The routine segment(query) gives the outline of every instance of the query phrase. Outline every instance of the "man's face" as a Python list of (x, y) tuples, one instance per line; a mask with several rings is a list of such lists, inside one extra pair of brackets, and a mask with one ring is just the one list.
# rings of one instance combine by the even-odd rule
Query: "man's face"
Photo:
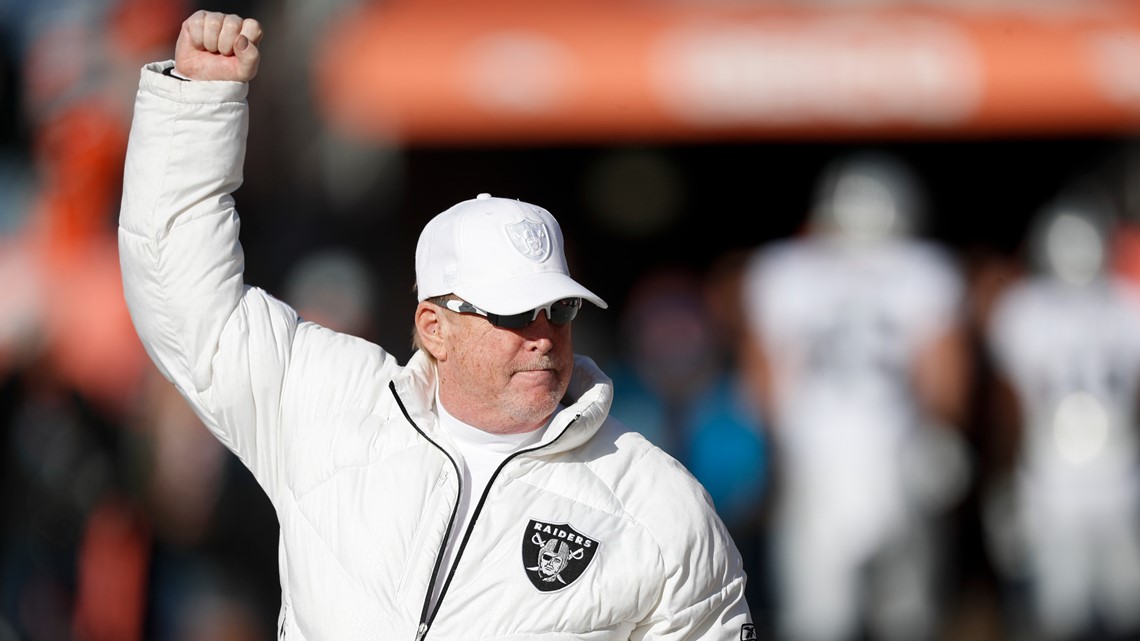
[(548, 419), (565, 393), (573, 369), (573, 353), (570, 324), (552, 325), (542, 311), (537, 319), (522, 329), (505, 329), (494, 326), (481, 316), (441, 310), (443, 331), (447, 342), (447, 354), (439, 363), (441, 399), (451, 414), (472, 425), (494, 433), (516, 433), (530, 431), (540, 426)]

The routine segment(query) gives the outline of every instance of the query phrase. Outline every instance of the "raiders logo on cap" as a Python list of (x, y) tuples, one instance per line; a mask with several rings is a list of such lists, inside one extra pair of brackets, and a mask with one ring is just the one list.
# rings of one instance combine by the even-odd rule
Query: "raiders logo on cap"
[(524, 534), (522, 544), (523, 567), (532, 584), (541, 592), (552, 592), (567, 587), (580, 577), (593, 560), (600, 543), (596, 540), (584, 535), (567, 524), (558, 524), (530, 519)]
[(541, 222), (525, 219), (516, 223), (505, 226), (512, 244), (525, 257), (537, 263), (545, 261), (551, 255), (551, 237), (545, 225)]

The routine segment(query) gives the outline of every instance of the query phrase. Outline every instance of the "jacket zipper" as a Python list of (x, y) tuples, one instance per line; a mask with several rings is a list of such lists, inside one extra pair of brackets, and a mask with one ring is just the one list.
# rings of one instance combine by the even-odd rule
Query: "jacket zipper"
[[(432, 595), (442, 562), (445, 548), (450, 537), (451, 530), (454, 526), (459, 504), (459, 498), (462, 493), (462, 476), (456, 462), (447, 451), (426, 434), (415, 422), (411, 417), (397, 391), (394, 382), (390, 381), (388, 386), (393, 396), (409, 424), (429, 443), (438, 449), (451, 463), (456, 475), (459, 490), (457, 494), (455, 504), (451, 512), (441, 545), (437, 551), (434, 565), (425, 596), (416, 633), (415, 641), (422, 641), (430, 626), (434, 613), (429, 617)], [(446, 588), (446, 584), (441, 588), (438, 603), (442, 601)]]
[(458, 471), (458, 466), (454, 459), (437, 443), (426, 434), (412, 419), (395, 388), (395, 382), (389, 381), (389, 389), (409, 424), (426, 440), (442, 452), (455, 468), (460, 486), (460, 493), (457, 499), (443, 540), (443, 544), (437, 552), (436, 559), (416, 634), (415, 641), (423, 641), (439, 610), (464, 551), (491, 488), (500, 473), (506, 465), (518, 456), (545, 448), (557, 442), (582, 415), (577, 415), (569, 422), (564, 430), (551, 442), (527, 449), (518, 451), (505, 458), (491, 475), (477, 503), (444, 583), (441, 587), (435, 609), (429, 613), (432, 592), (442, 562), (444, 549), (450, 536), (451, 529), (454, 525), (462, 489), (462, 476)]

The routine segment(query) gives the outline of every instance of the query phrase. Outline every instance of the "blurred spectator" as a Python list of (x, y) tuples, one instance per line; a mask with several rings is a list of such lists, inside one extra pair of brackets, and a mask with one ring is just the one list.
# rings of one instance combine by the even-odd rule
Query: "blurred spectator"
[[(5, 620), (18, 638), (33, 641), (71, 638), (76, 621), (73, 615), (85, 591), (90, 591), (92, 575), (82, 570), (84, 553), (97, 547), (84, 544), (111, 540), (100, 536), (116, 529), (100, 527), (116, 519), (87, 519), (95, 514), (113, 514), (102, 509), (118, 503), (129, 493), (129, 468), (122, 463), (126, 450), (122, 433), (111, 416), (80, 393), (43, 357), (28, 360), (0, 376), (0, 425), (4, 425), (1, 467), (3, 493), (0, 511), (4, 516), (0, 533), (0, 620)], [(130, 602), (121, 609), (103, 612), (102, 621), (87, 620), (97, 628), (101, 622), (121, 633), (123, 641), (129, 641), (142, 625), (138, 617), (130, 615)], [(131, 567), (124, 563), (121, 576), (102, 575), (123, 587), (131, 582)]]
[[(131, 459), (123, 464), (135, 469), (137, 501), (142, 508), (149, 535), (145, 542), (145, 555), (148, 561), (145, 589), (137, 606), (145, 615), (144, 639), (171, 641), (210, 638), (266, 640), (273, 637), (272, 619), (279, 603), (279, 586), (274, 579), (277, 522), (270, 506), (245, 468), (211, 435), (173, 387), (153, 369), (149, 370), (140, 403), (125, 427), (132, 433)], [(211, 629), (216, 637), (200, 636)]]
[(936, 602), (944, 550), (936, 520), (960, 498), (969, 473), (964, 441), (957, 432), (964, 411), (967, 355), (962, 335), (963, 285), (957, 264), (945, 251), (916, 237), (924, 212), (920, 185), (908, 167), (887, 156), (865, 153), (839, 160), (820, 178), (807, 235), (759, 247), (750, 262), (742, 290), (751, 339), (746, 362), (771, 431), (777, 494), (773, 514), (773, 566), (779, 637), (794, 641), (843, 641), (868, 638), (886, 641), (918, 641), (935, 638), (940, 624)]
[[(619, 361), (609, 366), (617, 392), (610, 413), (629, 425), (641, 426), (646, 436), (675, 456), (702, 482), (750, 568), (749, 604), (761, 602), (762, 577), (756, 556), (748, 547), (760, 535), (760, 515), (767, 483), (767, 454), (758, 412), (733, 360), (732, 336), (711, 311), (712, 306), (732, 306), (734, 291), (714, 287), (719, 280), (702, 281), (692, 270), (679, 268), (650, 270), (636, 283), (619, 324), (625, 351)], [(731, 275), (727, 266), (714, 277), (728, 279)]]
[(637, 425), (646, 436), (677, 458), (683, 459), (686, 415), (696, 397), (708, 390), (720, 372), (722, 357), (711, 320), (705, 310), (698, 279), (686, 270), (649, 271), (634, 285), (620, 321), (620, 333), (626, 338), (623, 359), (614, 369), (613, 377), (624, 398), (615, 399), (611, 412), (629, 425)]
[(1066, 192), (1042, 209), (1029, 236), (1029, 273), (1006, 288), (995, 303), (987, 333), (1001, 386), (1009, 400), (993, 429), (1012, 433), (1011, 464), (1001, 482), (989, 489), (986, 516), (994, 552), (1006, 582), (1015, 630), (1046, 640), (1133, 639), (1140, 629), (1140, 484), (1136, 412), (1140, 385), (1140, 294), (1134, 285), (1110, 271), (1115, 211), (1097, 191), (1082, 189)]

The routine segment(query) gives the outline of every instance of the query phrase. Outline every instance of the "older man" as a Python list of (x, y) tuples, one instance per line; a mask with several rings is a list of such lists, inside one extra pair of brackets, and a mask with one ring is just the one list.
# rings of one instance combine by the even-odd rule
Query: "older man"
[(570, 326), (584, 299), (604, 308), (605, 302), (569, 277), (558, 224), (546, 209), (485, 194), (444, 211), (423, 229), (415, 255), (419, 301), (414, 316), (417, 353), (402, 366), (384, 348), (301, 319), (288, 305), (243, 282), (243, 260), (232, 193), (240, 184), (247, 125), (246, 85), (257, 73), (262, 29), (254, 19), (199, 11), (184, 22), (173, 61), (143, 68), (127, 160), (119, 239), (126, 296), (139, 334), (158, 367), (180, 390), (210, 430), (248, 466), (273, 502), (280, 522), (281, 638), (298, 639), (753, 639), (740, 556), (700, 486), (681, 466), (644, 439), (607, 416), (614, 389), (590, 359), (573, 355)]

